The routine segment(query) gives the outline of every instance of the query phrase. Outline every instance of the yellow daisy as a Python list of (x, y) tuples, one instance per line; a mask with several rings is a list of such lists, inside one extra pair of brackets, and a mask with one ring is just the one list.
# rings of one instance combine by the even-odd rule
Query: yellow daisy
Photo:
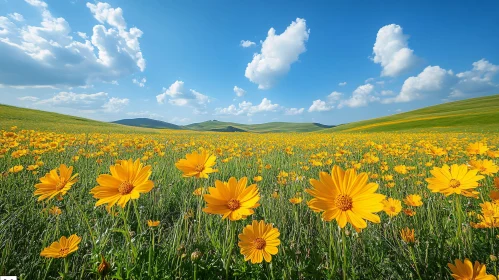
[(144, 166), (138, 159), (135, 162), (130, 159), (128, 160), (121, 160), (115, 165), (110, 166), (111, 175), (107, 174), (101, 174), (97, 179), (98, 185), (89, 192), (94, 195), (94, 198), (99, 199), (94, 206), (98, 206), (107, 204), (108, 209), (117, 204), (123, 208), (124, 208), (130, 199), (138, 199), (141, 193), (147, 193), (155, 186), (149, 178), (151, 174), (151, 165)]
[(208, 178), (208, 174), (215, 172), (218, 170), (211, 168), (215, 165), (216, 157), (215, 155), (209, 155), (204, 149), (201, 153), (195, 152), (186, 155), (186, 159), (181, 159), (174, 165), (183, 172), (183, 177)]
[(488, 275), (486, 272), (486, 266), (477, 262), (476, 260), (474, 266), (469, 259), (465, 259), (464, 263), (457, 259), (455, 261), (455, 265), (450, 263), (448, 265), (451, 271), (451, 275), (454, 279), (463, 280), (496, 280), (497, 278), (492, 275)]
[(267, 262), (271, 262), (272, 256), (277, 254), (280, 243), (279, 237), (280, 233), (278, 229), (273, 227), (272, 224), (267, 224), (263, 221), (259, 221), (253, 220), (251, 225), (247, 225), (243, 230), (242, 234), (239, 234), (239, 243), (240, 251), (244, 256), (245, 261), (251, 260), (251, 264), (260, 263), (264, 260)]
[(358, 229), (367, 228), (366, 220), (376, 223), (380, 222), (379, 216), (373, 213), (383, 210), (383, 201), (385, 196), (381, 194), (375, 193), (378, 188), (377, 183), (367, 183), (368, 177), (367, 173), (361, 173), (357, 175), (354, 169), (349, 169), (346, 172), (338, 166), (333, 166), (331, 174), (320, 172), (320, 180), (311, 179), (310, 182), (314, 188), (305, 190), (305, 191), (315, 197), (307, 203), (313, 211), (322, 212), (322, 218), (326, 221), (336, 220), (341, 228), (345, 227), (348, 222)]
[(434, 192), (439, 192), (447, 196), (454, 194), (462, 194), (463, 192), (467, 194), (475, 188), (478, 187), (478, 181), (485, 177), (481, 175), (477, 175), (478, 170), (470, 170), (470, 172), (465, 164), (460, 165), (454, 164), (450, 167), (448, 165), (444, 164), (442, 168), (434, 167), (431, 173), (434, 177), (425, 179), (429, 183), (428, 188)]
[(50, 246), (43, 249), (40, 255), (47, 258), (64, 258), (74, 252), (78, 250), (78, 245), (81, 241), (81, 237), (78, 237), (75, 233), (68, 238), (62, 236), (59, 241), (53, 242)]
[(73, 184), (77, 182), (76, 177), (79, 175), (77, 174), (72, 175), (73, 167), (68, 168), (65, 164), (61, 164), (60, 167), (52, 170), (39, 180), (42, 182), (35, 185), (36, 191), (35, 189), (34, 195), (36, 196), (41, 195), (38, 197), (38, 201), (45, 200), (45, 199), (50, 200), (56, 196), (62, 196), (66, 194), (70, 189)]

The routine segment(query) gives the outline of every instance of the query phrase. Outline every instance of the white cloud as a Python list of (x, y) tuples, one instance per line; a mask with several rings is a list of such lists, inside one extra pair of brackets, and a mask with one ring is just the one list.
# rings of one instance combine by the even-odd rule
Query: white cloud
[(17, 13), (14, 13), (7, 15), (14, 20), (20, 22), (24, 21), (24, 17), (21, 14)]
[[(45, 2), (37, 0), (25, 0), (36, 8), (42, 17), (40, 25), (30, 25), (25, 22), (12, 22), (6, 17), (0, 17), (0, 84), (19, 86), (48, 85), (58, 85), (79, 86), (92, 83), (96, 81), (109, 82), (145, 69), (145, 62), (140, 48), (139, 39), (142, 35), (142, 31), (133, 27), (128, 30), (120, 8), (113, 9), (109, 4), (100, 2), (96, 4), (86, 3), (88, 7), (100, 24), (94, 26), (89, 40), (84, 38), (76, 40), (70, 34), (72, 33), (69, 24), (63, 17), (53, 17)], [(80, 38), (83, 33), (79, 32)]]
[(378, 31), (376, 41), (373, 48), (373, 52), (374, 56), (373, 61), (380, 64), (383, 68), (381, 76), (386, 76), (395, 77), (412, 68), (417, 62), (417, 57), (413, 54), (413, 50), (408, 47), (408, 36), (403, 34), (403, 31), (401, 26), (395, 24), (391, 24), (383, 27)]
[(382, 103), (407, 102), (414, 100), (421, 99), (431, 94), (436, 94), (440, 92), (448, 90), (455, 82), (455, 77), (452, 71), (443, 69), (438, 66), (428, 66), (417, 76), (410, 77), (404, 81), (401, 91), (397, 96), (383, 100)]
[(332, 93), (327, 96), (327, 99), (328, 103), (332, 103), (331, 104), (335, 103), (340, 100), (343, 95), (341, 92), (333, 91)]
[(241, 97), (245, 95), (246, 93), (247, 92), (243, 89), (236, 86), (234, 86), (233, 90), (239, 98), (240, 97)]
[(268, 32), (268, 36), (262, 44), (261, 53), (255, 54), (252, 61), (248, 64), (244, 75), (252, 82), (258, 84), (258, 89), (269, 89), (275, 84), (278, 78), (286, 74), (290, 69), (291, 65), (298, 60), (300, 54), (306, 52), (305, 42), (308, 40), (310, 31), (308, 30), (304, 19), (298, 18), (281, 34), (276, 36), (276, 30), (272, 27)]
[(372, 95), (371, 93), (373, 92), (374, 86), (371, 84), (367, 84), (360, 86), (353, 92), (351, 97), (350, 98), (345, 100), (341, 100), (337, 108), (341, 108), (346, 106), (349, 107), (353, 108), (367, 106), (367, 104), (371, 102), (377, 101), (380, 99), (377, 97)]
[(299, 115), (303, 113), (304, 112), (304, 108), (299, 108), (301, 109), (295, 108), (290, 108), (285, 110), (285, 115)]
[(345, 82), (341, 82), (337, 85), (342, 86), (348, 85), (347, 84), (346, 80)]
[(19, 97), (18, 100), (25, 101), (29, 101), (34, 102), (39, 100), (39, 98), (38, 97), (30, 96), (22, 96), (24, 97)]
[(129, 104), (129, 99), (126, 98), (122, 99), (113, 97), (111, 98), (110, 98), (108, 102), (103, 105), (102, 108), (107, 112), (118, 112), (120, 111)]
[(459, 73), (456, 75), (459, 79), (458, 83), (454, 87), (450, 95), (451, 98), (456, 98), (463, 97), (467, 96), (471, 94), (482, 93), (490, 93), (498, 90), (499, 86), (494, 80), (495, 76), (499, 73), (499, 66), (495, 65), (484, 59), (479, 60), (475, 62), (474, 61), (472, 70)]
[(176, 80), (168, 89), (163, 88), (164, 92), (156, 96), (157, 102), (160, 104), (164, 104), (167, 98), (170, 104), (177, 106), (186, 106), (195, 107), (204, 106), (211, 101), (209, 97), (194, 90), (193, 89), (187, 90), (184, 89), (184, 82)]
[(132, 82), (140, 87), (144, 87), (146, 82), (147, 82), (146, 78), (138, 79), (134, 78), (133, 80), (132, 78)]
[(106, 112), (117, 112), (129, 104), (129, 99), (123, 98), (124, 99), (113, 97), (109, 98), (108, 93), (104, 92), (92, 93), (93, 94), (82, 93), (78, 93), (62, 91), (62, 92), (57, 93), (52, 97), (47, 99), (43, 99), (36, 102), (37, 105), (46, 105), (54, 107), (63, 107), (76, 109), (87, 112), (95, 112), (99, 110)]
[(382, 96), (388, 96), (396, 94), (391, 90), (382, 90), (381, 93)]
[(244, 101), (239, 103), (237, 107), (235, 105), (231, 105), (225, 108), (216, 108), (214, 113), (221, 115), (239, 115), (246, 114), (249, 116), (259, 113), (264, 112), (274, 112), (280, 109), (280, 106), (277, 104), (273, 104), (272, 101), (264, 97), (259, 105), (254, 105), (250, 102)]
[(326, 102), (319, 99), (314, 101), (313, 101), (312, 105), (309, 107), (308, 112), (320, 112), (329, 111), (333, 109), (333, 107), (332, 105), (328, 105)]
[(241, 40), (240, 45), (241, 46), (245, 48), (246, 48), (256, 45), (256, 43), (248, 40)]

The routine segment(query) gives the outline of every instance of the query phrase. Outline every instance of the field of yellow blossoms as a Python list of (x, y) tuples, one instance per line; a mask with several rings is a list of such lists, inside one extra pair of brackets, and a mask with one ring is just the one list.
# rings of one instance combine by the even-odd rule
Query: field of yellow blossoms
[(12, 128), (0, 131), (0, 275), (16, 275), (20, 279), (450, 279), (497, 279), (499, 259), (499, 134), (443, 133), (368, 133), (334, 134), (320, 133), (284, 134), (213, 133), (166, 131), (156, 134), (64, 134)]

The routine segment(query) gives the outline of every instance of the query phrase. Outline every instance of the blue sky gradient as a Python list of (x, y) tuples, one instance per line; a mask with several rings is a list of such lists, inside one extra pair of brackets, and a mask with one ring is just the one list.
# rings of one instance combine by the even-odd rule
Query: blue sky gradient
[[(272, 121), (313, 122), (337, 124), (387, 115), (453, 100), (499, 93), (499, 16), (499, 1), (158, 1), (118, 1), (96, 2), (80, 1), (0, 0), (0, 103), (70, 114), (106, 121), (125, 118), (146, 117), (182, 124), (214, 119), (248, 123), (260, 123)], [(262, 55), (256, 60), (263, 68), (249, 66), (256, 54)], [(237, 96), (234, 87), (244, 90), (244, 96)], [(241, 45), (242, 40), (254, 42), (248, 48)], [(275, 35), (267, 35), (272, 27)]]

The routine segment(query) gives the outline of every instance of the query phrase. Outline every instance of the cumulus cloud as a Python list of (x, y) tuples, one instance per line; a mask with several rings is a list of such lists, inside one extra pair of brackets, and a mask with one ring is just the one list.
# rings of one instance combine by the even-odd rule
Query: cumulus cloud
[(246, 66), (245, 75), (251, 82), (258, 84), (258, 89), (269, 89), (275, 84), (278, 78), (286, 74), (290, 69), (291, 65), (298, 60), (300, 54), (304, 53), (306, 50), (305, 44), (308, 40), (310, 32), (306, 25), (305, 19), (297, 18), (296, 21), (293, 21), (282, 34), (276, 35), (276, 30), (272, 27), (268, 32), (267, 38), (262, 44), (261, 52), (254, 55), (252, 61)]
[(342, 86), (348, 85), (347, 84), (346, 80), (345, 82), (341, 82), (337, 85)]
[(463, 72), (456, 74), (459, 80), (452, 90), (450, 97), (453, 98), (458, 98), (465, 97), (469, 95), (480, 93), (491, 93), (496, 91), (499, 89), (499, 85), (493, 80), (499, 72), (499, 66), (495, 65), (484, 59), (480, 59), (482, 60), (477, 61), (472, 64), (473, 67), (472, 70)]
[(168, 89), (163, 88), (163, 93), (156, 96), (157, 101), (159, 104), (163, 104), (167, 101), (171, 104), (177, 106), (184, 106), (197, 107), (204, 106), (211, 101), (210, 100), (209, 97), (196, 91), (197, 90), (190, 89), (188, 90), (184, 89), (184, 82), (176, 80)]
[(30, 25), (25, 22), (12, 22), (6, 17), (0, 17), (0, 84), (15, 86), (54, 85), (80, 86), (97, 81), (109, 82), (145, 69), (145, 62), (140, 48), (139, 39), (142, 35), (142, 31), (134, 26), (128, 30), (120, 8), (112, 8), (109, 4), (100, 2), (96, 4), (87, 3), (87, 7), (100, 24), (93, 26), (91, 40), (86, 39), (82, 32), (78, 33), (80, 38), (75, 39), (71, 35), (71, 29), (68, 22), (63, 17), (54, 17), (49, 10), (45, 2), (38, 0), (25, 0), (38, 11), (42, 19), (39, 25)]
[(247, 92), (243, 89), (236, 86), (234, 86), (233, 90), (239, 98), (240, 97), (241, 97), (245, 95), (246, 93)]
[(367, 104), (371, 102), (377, 101), (380, 99), (379, 98), (373, 95), (374, 86), (371, 84), (367, 84), (357, 87), (357, 89), (353, 91), (352, 95), (349, 99), (343, 100), (341, 100), (338, 106), (338, 108), (346, 107), (350, 107), (353, 108), (366, 106)]
[(404, 102), (408, 102), (414, 100), (421, 99), (431, 94), (435, 94), (449, 89), (456, 81), (452, 71), (443, 69), (438, 66), (427, 66), (419, 75), (410, 77), (404, 81), (401, 91), (397, 96), (383, 100), (382, 103)]
[(135, 78), (131, 80), (133, 81), (132, 82), (140, 87), (144, 87), (146, 82), (147, 82), (146, 78), (139, 79)]
[(7, 15), (11, 18), (16, 21), (20, 22), (24, 21), (24, 17), (21, 14), (17, 13), (10, 13), (12, 14)]
[(87, 111), (88, 112), (99, 110), (106, 112), (117, 112), (129, 104), (129, 99), (112, 97), (110, 98), (106, 92), (90, 93), (92, 94), (82, 93), (76, 93), (63, 91), (55, 94), (51, 98), (39, 100), (34, 104), (39, 105), (47, 105), (53, 107), (61, 107), (70, 108)]
[(241, 46), (244, 48), (246, 48), (256, 45), (256, 43), (248, 40), (241, 40), (240, 45)]
[(320, 112), (329, 111), (333, 109), (333, 106), (329, 104), (326, 103), (326, 102), (319, 99), (318, 100), (314, 100), (311, 106), (309, 107), (308, 112)]
[(383, 68), (381, 76), (386, 76), (395, 77), (412, 68), (417, 62), (417, 57), (414, 55), (413, 50), (408, 47), (408, 36), (404, 34), (401, 26), (394, 24), (390, 24), (379, 29), (373, 49), (374, 58), (373, 59), (374, 62), (380, 64)]
[(304, 112), (304, 108), (287, 108), (289, 109), (285, 109), (285, 115), (299, 115), (303, 113)]
[(231, 105), (225, 108), (216, 108), (214, 113), (221, 115), (240, 115), (245, 114), (248, 116), (259, 113), (264, 112), (274, 112), (280, 109), (280, 106), (277, 104), (273, 104), (272, 101), (264, 97), (259, 105), (254, 105), (250, 102), (244, 101), (239, 103), (237, 107), (235, 105)]

